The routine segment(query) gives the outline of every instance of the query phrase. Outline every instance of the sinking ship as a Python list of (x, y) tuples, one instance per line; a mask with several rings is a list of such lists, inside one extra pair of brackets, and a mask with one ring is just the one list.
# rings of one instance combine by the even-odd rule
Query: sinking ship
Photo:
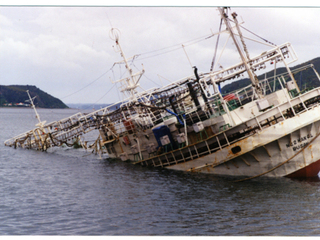
[[(116, 158), (136, 164), (144, 166), (165, 168), (175, 170), (239, 177), (239, 180), (246, 180), (262, 176), (273, 177), (316, 177), (320, 170), (320, 124), (320, 88), (299, 89), (295, 76), (299, 72), (311, 69), (320, 81), (319, 75), (312, 64), (291, 70), (288, 65), (297, 60), (297, 55), (289, 42), (278, 46), (260, 38), (263, 44), (268, 46), (268, 50), (254, 57), (250, 57), (246, 44), (247, 39), (242, 33), (242, 24), (238, 22), (236, 13), (232, 13), (228, 8), (217, 8), (226, 29), (213, 35), (227, 34), (232, 41), (240, 57), (241, 62), (227, 68), (210, 69), (209, 73), (200, 73), (196, 67), (193, 68), (194, 74), (162, 87), (138, 92), (139, 82), (145, 70), (134, 73), (130, 67), (120, 44), (118, 30), (113, 28), (110, 33), (123, 60), (128, 76), (115, 82), (119, 87), (119, 91), (126, 97), (122, 101), (87, 114), (79, 113), (64, 119), (50, 123), (40, 122), (34, 129), (5, 141), (6, 146), (43, 150), (64, 145), (72, 146), (76, 140), (85, 148), (110, 158)], [(247, 86), (227, 94), (222, 94), (220, 85), (228, 81), (234, 81), (245, 74), (252, 83)], [(258, 79), (257, 72), (265, 70), (267, 65), (274, 66), (274, 74)], [(85, 135), (93, 130), (97, 132), (97, 139), (90, 146), (83, 139)], [(281, 64), (286, 71), (277, 75), (276, 67)]]

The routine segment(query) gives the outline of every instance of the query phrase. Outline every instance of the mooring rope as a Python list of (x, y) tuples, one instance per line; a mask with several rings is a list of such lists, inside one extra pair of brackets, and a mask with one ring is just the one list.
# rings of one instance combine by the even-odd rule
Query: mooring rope
[(239, 182), (253, 179), (266, 174), (272, 171), (273, 171), (283, 165), (291, 160), (299, 154), (309, 146), (320, 134), (320, 131), (315, 137), (300, 150), (295, 154), (291, 157), (285, 161), (281, 163), (275, 167), (263, 173), (259, 174), (258, 175), (246, 178), (234, 181), (232, 182)]

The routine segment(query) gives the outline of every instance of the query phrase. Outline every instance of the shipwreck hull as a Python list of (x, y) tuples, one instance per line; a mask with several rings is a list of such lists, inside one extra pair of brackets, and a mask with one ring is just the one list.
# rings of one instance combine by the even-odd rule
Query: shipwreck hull
[[(256, 56), (250, 58), (239, 24), (236, 19), (236, 14), (232, 13), (233, 21), (228, 18), (228, 8), (219, 8), (221, 19), (220, 23), (224, 22), (227, 31), (238, 51), (241, 61), (237, 64), (226, 68), (212, 62), (212, 69), (207, 73), (199, 73), (196, 65), (192, 68), (194, 74), (161, 87), (138, 91), (140, 79), (145, 71), (133, 73), (128, 63), (136, 57), (126, 59), (119, 42), (120, 31), (112, 27), (109, 35), (115, 42), (123, 61), (114, 64), (125, 63), (129, 77), (118, 79), (113, 83), (119, 83), (118, 90), (124, 95), (121, 101), (87, 114), (79, 113), (59, 121), (46, 124), (37, 115), (39, 122), (34, 129), (5, 141), (5, 146), (33, 149), (44, 151), (52, 147), (66, 146), (71, 147), (82, 147), (89, 151), (101, 155), (107, 153), (110, 158), (116, 158), (144, 166), (167, 168), (173, 170), (235, 176), (245, 180), (261, 176), (276, 177), (316, 177), (320, 170), (320, 152), (318, 148), (320, 131), (320, 87), (310, 88), (300, 89), (295, 79), (295, 74), (312, 69), (320, 82), (320, 76), (311, 63), (291, 70), (288, 65), (299, 59), (289, 42), (278, 46), (268, 42), (272, 48)], [(251, 81), (249, 85), (228, 93), (221, 91), (221, 84), (234, 79), (247, 77)], [(83, 136), (91, 131), (99, 136), (89, 142)], [(265, 64), (270, 64), (272, 70), (258, 77), (256, 71), (268, 68)], [(282, 73), (277, 72), (279, 62), (284, 64), (286, 71)], [(310, 81), (308, 72), (305, 83)], [(243, 46), (239, 45), (238, 36)]]
[[(313, 177), (317, 176), (320, 170), (320, 149), (316, 146), (320, 146), (320, 106), (315, 107), (300, 113), (293, 117), (277, 123), (270, 123), (270, 126), (258, 131), (253, 131), (247, 135), (232, 142), (227, 144), (228, 138), (224, 141), (220, 137), (225, 133), (220, 133), (220, 135), (212, 135), (207, 138), (187, 146), (183, 146), (172, 151), (170, 149), (166, 152), (159, 154), (154, 153), (154, 156), (147, 155), (146, 149), (140, 149), (145, 153), (143, 157), (132, 158), (134, 154), (129, 154), (128, 158), (135, 164), (139, 164), (144, 166), (161, 167), (174, 170), (206, 173), (218, 175), (253, 177), (263, 176), (274, 177)], [(142, 142), (141, 146), (145, 146), (153, 142), (156, 143), (155, 138), (151, 138)], [(114, 143), (114, 148), (117, 153), (121, 152), (119, 143)], [(110, 153), (110, 157), (119, 157), (119, 154), (115, 155)]]
[[(279, 138), (267, 144), (257, 147), (252, 150), (221, 162), (220, 164), (216, 165), (215, 160), (219, 153), (209, 155), (191, 162), (183, 163), (175, 166), (171, 166), (167, 168), (178, 170), (233, 176), (242, 176), (257, 177), (261, 176), (276, 177), (281, 177), (285, 176), (290, 177), (316, 177), (320, 170), (320, 152), (318, 147), (320, 143), (319, 130), (320, 122), (318, 122), (308, 125), (285, 136)], [(257, 136), (252, 136), (236, 144), (238, 146), (242, 149), (246, 149), (246, 145), (252, 145), (247, 141), (255, 142)], [(203, 164), (205, 161), (207, 166), (196, 166), (199, 164)], [(264, 137), (261, 133), (259, 137)], [(273, 134), (274, 137), (279, 134)]]
[[(217, 152), (192, 161), (175, 165), (167, 168), (178, 170), (208, 173), (213, 174), (235, 176), (246, 176), (255, 177), (263, 175), (273, 177), (280, 177), (284, 176), (293, 177), (313, 177), (317, 176), (320, 170), (320, 152), (319, 148), (320, 144), (319, 131), (320, 133), (319, 106), (295, 117), (274, 125)], [(242, 151), (233, 155), (232, 151), (236, 147)], [(294, 126), (302, 126), (298, 129)]]

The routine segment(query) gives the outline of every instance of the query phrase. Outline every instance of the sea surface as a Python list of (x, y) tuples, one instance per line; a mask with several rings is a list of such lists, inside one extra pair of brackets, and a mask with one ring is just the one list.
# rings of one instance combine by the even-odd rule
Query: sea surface
[[(233, 182), (230, 178), (141, 167), (89, 153), (82, 149), (59, 148), (47, 153), (33, 150), (16, 149), (4, 146), (3, 142), (7, 139), (32, 129), (37, 122), (33, 110), (28, 108), (0, 108), (0, 235), (100, 235), (117, 236), (122, 235), (159, 236), (320, 236), (320, 179), (296, 180), (285, 178), (260, 178), (244, 182)], [(49, 122), (67, 117), (78, 111), (73, 109), (38, 109), (41, 119)]]

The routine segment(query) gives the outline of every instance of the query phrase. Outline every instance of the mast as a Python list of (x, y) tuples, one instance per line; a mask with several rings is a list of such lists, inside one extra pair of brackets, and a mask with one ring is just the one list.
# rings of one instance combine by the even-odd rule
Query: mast
[(259, 99), (263, 98), (262, 90), (259, 84), (259, 81), (253, 70), (251, 65), (251, 61), (249, 57), (249, 54), (246, 47), (242, 34), (240, 30), (238, 22), (236, 18), (237, 14), (236, 13), (232, 13), (233, 18), (239, 35), (246, 55), (244, 54), (242, 49), (239, 45), (236, 38), (228, 18), (228, 16), (225, 10), (227, 9), (226, 7), (222, 8), (220, 6), (219, 10), (222, 18), (227, 28), (240, 55), (242, 61), (245, 67), (256, 93)]
[(33, 100), (36, 96), (32, 98), (31, 97), (29, 93), (29, 90), (26, 91), (29, 97), (29, 100), (25, 100), (28, 101), (31, 103), (31, 107), (34, 109), (36, 116), (37, 120), (38, 118), (39, 123), (35, 125), (38, 126), (42, 129), (40, 130), (43, 130), (44, 124), (47, 122), (45, 121), (41, 122), (40, 117), (36, 110), (35, 106), (33, 102)]
[(136, 94), (137, 94), (136, 88), (139, 87), (139, 82), (141, 77), (144, 72), (144, 68), (141, 72), (134, 73), (133, 75), (133, 72), (128, 63), (128, 59), (126, 58), (124, 53), (119, 42), (120, 32), (118, 29), (114, 28), (113, 27), (110, 31), (110, 38), (115, 41), (118, 51), (123, 59), (123, 61), (117, 63), (124, 63), (126, 68), (129, 75), (130, 76), (116, 81), (114, 83), (120, 82), (121, 84), (119, 90), (124, 94), (125, 98), (128, 97), (132, 99), (130, 100), (137, 100)]

